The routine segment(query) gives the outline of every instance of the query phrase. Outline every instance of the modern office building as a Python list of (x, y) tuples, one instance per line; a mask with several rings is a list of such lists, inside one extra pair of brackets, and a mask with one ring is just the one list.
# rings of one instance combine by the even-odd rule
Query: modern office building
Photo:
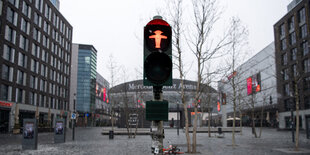
[(57, 117), (67, 118), (69, 107), (69, 94), (71, 57), (72, 35), (72, 26), (54, 6), (49, 0), (6, 0), (0, 2), (0, 65), (1, 63), (0, 71), (1, 75), (0, 84), (0, 121), (2, 131), (11, 131), (18, 121), (22, 127), (22, 122), (24, 118), (35, 118), (39, 119), (39, 127), (52, 126)]
[[(235, 80), (236, 90), (236, 106), (237, 117), (241, 117), (239, 116), (241, 110), (243, 124), (244, 126), (248, 125), (249, 126), (252, 122), (251, 113), (253, 105), (256, 118), (254, 118), (257, 124), (260, 122), (261, 118), (263, 118), (263, 124), (265, 126), (270, 126), (277, 127), (277, 96), (276, 87), (275, 64), (275, 54), (274, 43), (271, 43), (244, 63), (237, 67), (236, 72), (218, 82), (218, 90), (221, 95), (220, 95), (223, 100), (220, 100), (222, 107), (220, 112), (223, 124), (223, 126), (226, 126), (228, 116), (233, 117), (233, 97), (232, 76)], [(264, 109), (263, 117), (261, 115), (262, 106)]]
[[(77, 78), (76, 89), (76, 109), (74, 109), (78, 112), (79, 116), (78, 121), (78, 125), (93, 125), (94, 121), (93, 120), (95, 112), (96, 106), (96, 78), (97, 74), (96, 70), (97, 64), (97, 51), (92, 45), (78, 44), (73, 44), (72, 51), (72, 53), (77, 53), (76, 57), (72, 59), (78, 59), (73, 61), (78, 64), (77, 65), (77, 73), (73, 73), (77, 75), (75, 78)], [(70, 94), (73, 95), (71, 98), (74, 98), (74, 94)]]
[(103, 125), (107, 125), (110, 119), (110, 114), (111, 116), (110, 109), (111, 104), (109, 104), (109, 96), (108, 98), (109, 90), (109, 82), (105, 79), (98, 73), (97, 72), (96, 83), (96, 99), (95, 112), (95, 116), (96, 126)]
[[(310, 37), (309, 33), (310, 19), (310, 0), (293, 0), (288, 6), (288, 13), (278, 21), (274, 26), (275, 48), (276, 63), (277, 83), (277, 91), (279, 95), (278, 101), (279, 105), (279, 119), (280, 121), (279, 128), (290, 128), (291, 120), (296, 120), (295, 113), (296, 105), (296, 90), (298, 90), (299, 103), (300, 125), (301, 129), (306, 129), (306, 123), (310, 124), (310, 60), (309, 45)], [(293, 113), (293, 118), (291, 118), (291, 113)], [(297, 82), (297, 87), (294, 86)]]

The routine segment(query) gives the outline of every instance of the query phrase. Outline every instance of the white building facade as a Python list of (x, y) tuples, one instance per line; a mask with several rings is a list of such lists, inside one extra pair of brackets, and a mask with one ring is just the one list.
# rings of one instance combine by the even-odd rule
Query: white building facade
[[(226, 119), (233, 116), (233, 94), (232, 79), (234, 78), (235, 82), (236, 92), (236, 112), (238, 113), (237, 117), (241, 117), (239, 112), (241, 111), (244, 125), (251, 125), (251, 110), (254, 105), (255, 116), (255, 120), (257, 124), (261, 118), (261, 110), (264, 106), (263, 121), (265, 126), (271, 126), (276, 127), (278, 123), (277, 98), (276, 80), (275, 69), (275, 52), (274, 43), (271, 43), (254, 56), (244, 63), (237, 68), (235, 73), (232, 74), (226, 78), (218, 82), (219, 92), (222, 99), (221, 101), (222, 109), (220, 113), (222, 116), (222, 120), (223, 126), (226, 126)], [(226, 96), (226, 99), (223, 100), (222, 96)]]

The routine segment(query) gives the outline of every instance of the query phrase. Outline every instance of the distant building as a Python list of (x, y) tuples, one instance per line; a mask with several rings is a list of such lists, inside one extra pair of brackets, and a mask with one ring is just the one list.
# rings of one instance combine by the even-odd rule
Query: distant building
[[(153, 91), (152, 86), (143, 86), (143, 80), (137, 80), (120, 84), (110, 89), (110, 104), (114, 104), (115, 111), (120, 112), (120, 120), (116, 124), (120, 127), (125, 127), (126, 123), (125, 122), (126, 117), (124, 113), (127, 104), (130, 112), (129, 113), (133, 115), (138, 114), (139, 122), (139, 127), (150, 127), (150, 122), (145, 120), (145, 105), (146, 101), (153, 100)], [(178, 121), (175, 114), (180, 113), (180, 126), (183, 127), (185, 126), (184, 119), (185, 121), (183, 107), (180, 94), (181, 86), (179, 79), (173, 79), (173, 86), (163, 86), (163, 99), (169, 101), (169, 107), (170, 115), (169, 120), (171, 121), (172, 117), (176, 121)], [(206, 125), (207, 110), (206, 110), (208, 99), (211, 96), (210, 100), (211, 104), (211, 111), (216, 104), (217, 95), (217, 91), (213, 88), (206, 85), (202, 85), (204, 91), (200, 98), (200, 105), (198, 111), (200, 112), (198, 115), (198, 126)], [(193, 116), (194, 114), (193, 109), (193, 105), (195, 98), (195, 94), (197, 83), (194, 81), (184, 80), (184, 84), (185, 98), (187, 105), (190, 123), (193, 125)], [(164, 122), (165, 125), (168, 126), (169, 122)], [(179, 105), (179, 110), (177, 109), (177, 105)]]
[(1, 75), (0, 86), (0, 126), (1, 124), (0, 132), (12, 131), (17, 117), (21, 127), (24, 118), (39, 118), (39, 127), (53, 126), (56, 118), (63, 118), (68, 119), (69, 115), (69, 95), (70, 91), (69, 87), (70, 79), (71, 54), (72, 38), (72, 26), (52, 4), (49, 0), (0, 0), (0, 47), (0, 71)]
[[(218, 90), (220, 94), (220, 103), (226, 105), (224, 110), (222, 107), (220, 114), (227, 119), (229, 117), (233, 117), (233, 94), (232, 79), (234, 76), (236, 88), (236, 106), (237, 117), (241, 117), (239, 111), (241, 108), (242, 114), (242, 120), (244, 126), (248, 125), (249, 126), (252, 122), (251, 111), (252, 103), (254, 103), (255, 121), (258, 125), (261, 119), (263, 118), (263, 126), (271, 126), (276, 127), (277, 123), (277, 95), (276, 88), (275, 65), (275, 55), (274, 43), (270, 43), (270, 44), (244, 63), (237, 67), (236, 72), (232, 74), (218, 82)], [(261, 116), (261, 110), (264, 106), (264, 112), (262, 117)]]
[[(58, 0), (50, 0), (55, 7), (59, 10), (60, 5), (60, 1)], [(40, 1), (41, 0), (39, 0), (39, 1)]]
[(310, 19), (310, 0), (294, 0), (288, 7), (288, 13), (277, 22), (274, 26), (275, 47), (277, 82), (277, 91), (279, 95), (278, 101), (279, 105), (279, 117), (280, 121), (279, 128), (290, 128), (291, 126), (291, 111), (294, 111), (294, 117), (292, 120), (296, 120), (295, 113), (296, 102), (295, 93), (296, 93), (295, 84), (297, 82), (299, 98), (300, 127), (306, 130), (306, 122), (310, 122), (310, 62), (309, 43), (310, 37), (309, 33)]
[(98, 73), (97, 72), (96, 81), (96, 103), (95, 108), (96, 122), (96, 126), (101, 125), (106, 125), (109, 123), (110, 117), (110, 110), (111, 105), (109, 102), (109, 96), (108, 98), (109, 90), (109, 82), (105, 79)]
[(96, 99), (96, 78), (97, 74), (96, 70), (97, 66), (97, 51), (92, 45), (78, 44), (73, 44), (72, 50), (73, 49), (72, 53), (78, 53), (74, 59), (76, 59), (77, 59), (77, 63), (76, 60), (72, 60), (77, 64), (77, 72), (72, 74), (76, 74), (77, 76), (72, 78), (77, 78), (76, 82), (76, 111), (78, 112), (80, 121), (77, 123), (84, 123), (84, 125), (93, 125), (94, 121), (94, 115), (96, 107), (95, 103)]

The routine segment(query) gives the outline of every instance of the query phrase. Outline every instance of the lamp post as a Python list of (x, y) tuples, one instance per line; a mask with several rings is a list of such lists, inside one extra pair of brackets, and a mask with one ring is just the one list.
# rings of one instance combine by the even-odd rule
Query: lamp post
[[(72, 141), (74, 141), (75, 137), (75, 120), (77, 119), (72, 119)], [(74, 113), (76, 113), (76, 102), (75, 104), (76, 100), (76, 93), (74, 93), (73, 108)]]

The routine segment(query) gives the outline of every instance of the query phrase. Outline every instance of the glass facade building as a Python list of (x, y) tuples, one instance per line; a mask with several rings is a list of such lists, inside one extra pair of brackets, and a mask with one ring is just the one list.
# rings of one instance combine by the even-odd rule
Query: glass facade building
[(50, 0), (55, 7), (59, 10), (60, 3), (59, 0)]
[(78, 58), (77, 85), (77, 97), (76, 95), (77, 101), (76, 110), (81, 113), (94, 113), (96, 106), (95, 108), (96, 90), (96, 76), (97, 52), (95, 48), (91, 45), (83, 45), (79, 44), (78, 51)]

